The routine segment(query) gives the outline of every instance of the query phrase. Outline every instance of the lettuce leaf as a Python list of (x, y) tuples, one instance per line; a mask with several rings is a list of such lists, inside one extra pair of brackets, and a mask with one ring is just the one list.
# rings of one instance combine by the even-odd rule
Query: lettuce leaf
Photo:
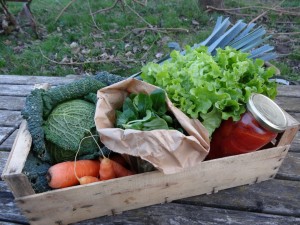
[(246, 111), (246, 103), (252, 93), (260, 93), (274, 99), (277, 93), (276, 83), (268, 79), (275, 74), (275, 68), (265, 68), (263, 60), (257, 59), (255, 60), (248, 58), (249, 54), (241, 52), (230, 47), (223, 49), (217, 49), (217, 53), (214, 57), (208, 52), (207, 47), (203, 46), (193, 49), (187, 45), (185, 55), (181, 55), (178, 51), (172, 51), (170, 55), (170, 60), (166, 61), (162, 64), (150, 63), (146, 64), (142, 69), (141, 78), (145, 81), (160, 87), (165, 90), (174, 105), (181, 109), (185, 113), (192, 118), (198, 118), (208, 130), (211, 135), (220, 124), (222, 120), (226, 120), (231, 117), (236, 121), (240, 119), (241, 114)]

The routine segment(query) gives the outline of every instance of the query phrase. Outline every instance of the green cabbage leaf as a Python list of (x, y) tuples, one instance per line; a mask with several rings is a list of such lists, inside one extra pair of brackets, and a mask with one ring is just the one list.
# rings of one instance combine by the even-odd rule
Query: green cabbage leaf
[[(78, 159), (83, 159), (81, 158), (90, 159), (95, 158), (99, 153), (99, 149), (97, 143), (100, 145), (99, 138), (97, 135), (94, 122), (95, 106), (94, 104), (80, 99), (76, 99), (62, 103), (55, 107), (48, 117), (43, 127), (45, 132), (45, 137), (47, 141), (47, 145), (51, 158), (52, 162), (60, 162), (70, 160), (74, 160), (78, 150)], [(91, 136), (94, 135), (94, 138)]]

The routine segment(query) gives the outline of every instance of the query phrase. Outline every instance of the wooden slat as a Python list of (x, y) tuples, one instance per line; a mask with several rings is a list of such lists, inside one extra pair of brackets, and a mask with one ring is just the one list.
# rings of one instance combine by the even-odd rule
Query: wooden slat
[(292, 143), (291, 148), (290, 146), (290, 151), (293, 152), (300, 152), (300, 133), (298, 130), (298, 132)]
[(0, 127), (0, 144), (4, 142), (3, 141), (7, 139), (9, 136), (14, 130), (14, 128), (12, 127)]
[[(3, 172), (3, 170), (9, 155), (9, 152), (6, 152), (0, 151), (0, 177)], [(0, 179), (1, 181), (1, 177)]]
[(77, 79), (79, 79), (83, 77), (84, 76), (74, 75), (69, 75), (65, 77), (44, 76), (27, 76), (9, 75), (1, 75), (0, 85), (1, 84), (15, 84), (13, 85), (19, 84), (28, 85), (32, 85), (40, 83), (48, 83), (52, 85), (59, 85), (69, 83)]
[(21, 111), (23, 108), (25, 104), (25, 97), (6, 96), (0, 96), (0, 110), (8, 110), (17, 111), (15, 110)]
[[(20, 225), (20, 223), (8, 222), (4, 222), (1, 220), (3, 220), (7, 221), (5, 218), (4, 219), (0, 219), (0, 221), (2, 221), (1, 224), (2, 225)], [(25, 223), (25, 225), (29, 225), (27, 224)], [(21, 224), (23, 224), (22, 222)]]
[(27, 96), (33, 89), (33, 85), (16, 85), (4, 84), (0, 84), (0, 95), (5, 96)]
[(0, 179), (0, 192), (10, 192), (11, 194), (11, 192), (8, 187), (6, 183)]
[(278, 85), (278, 96), (282, 96), (295, 97), (300, 97), (300, 86), (298, 85), (288, 85), (290, 86), (284, 85)]
[(285, 130), (281, 136), (281, 137), (277, 145), (278, 146), (282, 146), (291, 144), (293, 140), (294, 140), (296, 136), (299, 131), (299, 125), (295, 125), (294, 127), (290, 127), (286, 130)]
[(281, 179), (292, 180), (296, 181), (300, 181), (300, 153), (290, 152), (289, 152), (283, 162), (276, 176), (276, 178)]
[(166, 205), (157, 205), (127, 212), (120, 215), (116, 215), (112, 217), (103, 217), (92, 220), (84, 221), (77, 225), (95, 225), (100, 224), (113, 225), (117, 224), (132, 225), (161, 224), (179, 225), (184, 224), (191, 225), (204, 224), (202, 225), (211, 224), (228, 224), (243, 225), (248, 224), (271, 225), (294, 225), (300, 223), (300, 218), (280, 216), (258, 213), (215, 208), (199, 206), (170, 203)]
[(23, 216), (20, 210), (16, 205), (13, 197), (11, 193), (9, 192), (0, 192), (0, 200), (1, 198), (0, 205), (0, 224), (2, 224), (1, 220), (4, 221), (9, 221), (14, 223), (14, 222), (23, 224), (28, 223), (28, 221), (25, 216)]
[(20, 123), (22, 118), (21, 113), (20, 111), (16, 111), (0, 110), (0, 127), (7, 126), (13, 127), (17, 127)]
[(300, 122), (300, 113), (299, 112), (293, 113), (295, 112), (289, 112), (289, 113), (293, 118), (299, 122)]
[(198, 205), (222, 208), (256, 212), (292, 216), (300, 216), (300, 200), (295, 196), (299, 196), (300, 182), (281, 180), (274, 179), (272, 180), (265, 181), (258, 184), (249, 185), (223, 190), (215, 194), (197, 196), (176, 201), (174, 201), (180, 203)]
[(275, 101), (278, 105), (286, 111), (289, 112), (300, 112), (300, 98), (292, 97), (277, 97)]
[(28, 154), (31, 148), (32, 141), (32, 137), (27, 129), (27, 123), (24, 119), (21, 124), (16, 138), (11, 151), (8, 157), (7, 162), (3, 170), (2, 179), (7, 182), (15, 197), (18, 197), (27, 195), (34, 194), (34, 192), (28, 180), (26, 175), (22, 174), (23, 168), (25, 164)]
[(18, 129), (17, 129), (3, 142), (0, 146), (0, 151), (10, 151), (14, 142), (15, 138), (17, 135)]
[(25, 164), (26, 160), (32, 144), (32, 138), (27, 128), (27, 123), (24, 119), (21, 124), (15, 140), (8, 158), (8, 163), (4, 169), (4, 175), (8, 175), (17, 174), (21, 173)]

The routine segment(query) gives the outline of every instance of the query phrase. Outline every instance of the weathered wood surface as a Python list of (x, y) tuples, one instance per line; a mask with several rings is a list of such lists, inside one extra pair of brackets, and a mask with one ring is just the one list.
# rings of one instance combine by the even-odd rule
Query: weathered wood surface
[(17, 128), (13, 128), (14, 130), (12, 134), (6, 139), (4, 140), (3, 138), (2, 142), (3, 141), (1, 145), (0, 146), (0, 151), (10, 151), (13, 145), (15, 138), (17, 135), (18, 130)]
[(0, 143), (4, 142), (9, 136), (13, 133), (14, 129), (13, 127), (0, 127)]
[[(128, 211), (119, 215), (98, 218), (81, 222), (76, 224), (171, 224), (246, 224), (255, 222), (257, 224), (300, 224), (300, 133), (298, 132), (283, 163), (274, 179), (251, 185), (246, 185), (225, 190), (209, 195), (204, 195), (177, 200), (171, 203), (162, 204)], [(24, 105), (26, 95), (33, 89), (33, 85), (37, 83), (49, 83), (54, 86), (68, 83), (81, 77), (77, 76), (60, 77), (16, 76), (4, 75), (0, 77), (0, 175), (2, 172), (17, 133), (21, 120), (21, 116), (20, 111)], [(27, 220), (22, 214), (14, 202), (14, 198), (4, 181), (0, 180), (0, 224), (28, 224)], [(279, 86), (276, 102), (291, 115), (300, 122), (300, 86)]]
[(299, 199), (299, 194), (295, 195), (300, 189), (300, 182), (281, 180), (275, 179), (256, 184), (237, 187), (221, 191), (215, 194), (197, 196), (176, 201), (174, 201), (180, 203), (198, 205), (237, 210), (242, 210), (254, 212), (258, 212), (291, 216), (300, 216)]
[(39, 76), (19, 76), (5, 75), (1, 75), (1, 79), (0, 83), (2, 84), (17, 85), (23, 84), (28, 85), (32, 85), (40, 83), (48, 83), (52, 85), (57, 85), (66, 84), (71, 82), (77, 79), (79, 79), (83, 76), (73, 75), (69, 75), (65, 77), (59, 77)]
[(3, 127), (16, 127), (20, 124), (22, 117), (21, 118), (21, 113), (20, 111), (16, 111), (0, 110), (0, 125)]
[(0, 96), (0, 110), (20, 111), (22, 110), (24, 105), (25, 105), (25, 97), (7, 96)]
[[(276, 178), (281, 179), (289, 180), (300, 181), (300, 153), (290, 152), (289, 153), (285, 159), (284, 160), (277, 174)], [(300, 198), (300, 188), (299, 190), (299, 200)]]

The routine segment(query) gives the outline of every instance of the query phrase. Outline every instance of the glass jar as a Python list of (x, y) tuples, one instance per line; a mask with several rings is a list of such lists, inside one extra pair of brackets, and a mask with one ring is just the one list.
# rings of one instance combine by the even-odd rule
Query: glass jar
[(284, 113), (276, 103), (267, 97), (261, 94), (252, 94), (247, 104), (247, 111), (242, 115), (240, 120), (235, 122), (231, 119), (222, 122), (220, 127), (213, 133), (211, 141), (211, 147), (207, 159), (212, 159), (245, 153), (255, 151), (261, 148), (276, 138), (278, 134), (286, 129), (287, 120)]

